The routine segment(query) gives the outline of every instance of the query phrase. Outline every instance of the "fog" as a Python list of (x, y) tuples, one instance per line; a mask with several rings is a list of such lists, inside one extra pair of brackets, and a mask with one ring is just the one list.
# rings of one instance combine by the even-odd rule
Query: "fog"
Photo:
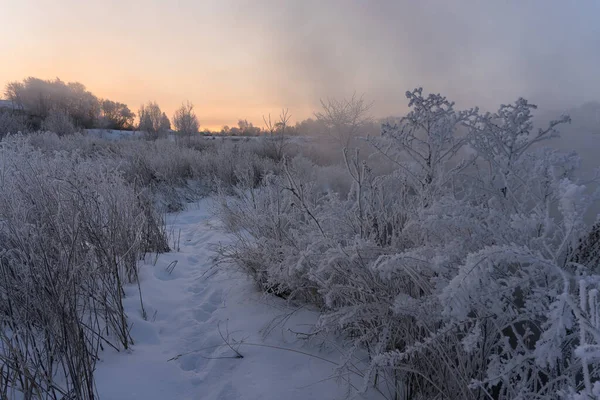
[(404, 91), (422, 85), (427, 91), (441, 92), (464, 107), (477, 106), (496, 109), (497, 104), (511, 102), (521, 95), (549, 109), (564, 109), (600, 98), (598, 71), (600, 64), (600, 3), (594, 1), (462, 2), (384, 0), (375, 2), (334, 0), (325, 2), (314, 0), (298, 2), (260, 0), (246, 3), (245, 7), (234, 7), (236, 16), (246, 29), (260, 31), (269, 83), (264, 84), (284, 103), (306, 102), (315, 105), (315, 99), (324, 96), (347, 96), (356, 90), (374, 101), (376, 113), (382, 116), (396, 113), (405, 106)]
[(0, 45), (5, 62), (0, 63), (0, 85), (30, 76), (83, 82), (93, 93), (128, 104), (133, 109), (153, 99), (170, 115), (186, 99), (194, 103), (200, 111), (202, 126), (213, 129), (236, 124), (240, 117), (262, 126), (262, 115), (289, 106), (294, 122), (309, 117), (319, 106), (319, 98), (351, 96), (355, 91), (374, 103), (373, 114), (378, 118), (406, 112), (405, 91), (421, 85), (428, 92), (441, 92), (462, 107), (479, 106), (490, 111), (521, 96), (547, 109), (563, 111), (600, 98), (598, 75), (600, 63), (600, 3), (594, 0), (568, 1), (433, 1), (385, 0), (373, 1), (345, 0), (218, 0), (165, 2), (156, 0), (92, 1), (61, 0), (60, 7), (48, 0), (15, 1), (0, 0), (0, 36), (7, 38)]
[(391, 399), (505, 400), (509, 399), (568, 400), (600, 399), (600, 195), (600, 95), (600, 0), (459, 1), (401, 0), (0, 0), (0, 85), (7, 83), (0, 107), (0, 399), (280, 399)]

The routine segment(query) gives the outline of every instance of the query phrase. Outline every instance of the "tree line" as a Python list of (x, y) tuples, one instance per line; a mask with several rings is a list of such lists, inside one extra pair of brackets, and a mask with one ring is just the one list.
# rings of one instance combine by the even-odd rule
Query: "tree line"
[(58, 78), (51, 80), (29, 77), (21, 81), (9, 82), (5, 88), (4, 96), (13, 105), (8, 109), (0, 110), (0, 134), (13, 133), (23, 131), (49, 130), (60, 134), (69, 134), (81, 129), (139, 130), (147, 133), (149, 138), (158, 138), (173, 130), (184, 135), (190, 135), (200, 133), (207, 135), (214, 134), (237, 136), (281, 135), (292, 136), (330, 135), (335, 139), (345, 143), (355, 132), (348, 131), (343, 121), (355, 119), (356, 125), (361, 127), (361, 131), (376, 134), (382, 121), (369, 119), (356, 120), (371, 107), (360, 98), (353, 97), (349, 100), (328, 100), (322, 103), (323, 111), (292, 125), (286, 120), (284, 133), (281, 122), (270, 124), (264, 117), (265, 127), (259, 127), (245, 119), (239, 119), (236, 126), (224, 126), (219, 130), (212, 131), (207, 129), (200, 132), (200, 124), (192, 103), (186, 101), (176, 110), (171, 119), (161, 109), (157, 102), (150, 101), (140, 106), (136, 114), (125, 103), (97, 97), (79, 82), (65, 82)]
[[(171, 131), (171, 121), (156, 102), (151, 101), (141, 106), (137, 112), (138, 121), (136, 125), (136, 115), (125, 103), (97, 97), (79, 82), (65, 82), (57, 78), (53, 80), (45, 80), (33, 77), (29, 77), (21, 81), (9, 82), (5, 88), (4, 97), (11, 102), (12, 108), (2, 110), (0, 119), (8, 131), (17, 129), (23, 131), (48, 130), (63, 134), (68, 134), (80, 129), (140, 130), (147, 132), (150, 137), (156, 137)], [(173, 114), (173, 128), (178, 132), (186, 134), (198, 133), (200, 125), (192, 103), (186, 102)]]

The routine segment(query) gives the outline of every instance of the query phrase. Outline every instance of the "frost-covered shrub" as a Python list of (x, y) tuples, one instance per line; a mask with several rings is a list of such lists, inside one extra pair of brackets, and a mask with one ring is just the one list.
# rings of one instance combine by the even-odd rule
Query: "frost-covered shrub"
[(23, 115), (13, 111), (0, 109), (0, 139), (8, 134), (16, 134), (20, 132), (25, 132), (29, 130), (29, 125), (26, 117)]
[(93, 371), (101, 350), (106, 347), (129, 348), (132, 343), (122, 305), (123, 284), (137, 282), (137, 264), (139, 257), (148, 252), (168, 251), (164, 227), (159, 211), (180, 209), (184, 203), (200, 196), (199, 185), (211, 190), (232, 191), (233, 184), (254, 189), (268, 173), (278, 170), (276, 162), (265, 156), (258, 142), (206, 144), (195, 140), (185, 143), (162, 140), (151, 141), (129, 140), (112, 141), (77, 133), (65, 137), (48, 131), (29, 135), (8, 136), (0, 144), (0, 296), (0, 398), (19, 393), (26, 398), (92, 398), (94, 394)]
[(251, 141), (233, 142), (220, 140), (216, 141), (203, 138), (194, 138), (189, 141), (171, 141), (163, 138), (154, 141), (128, 140), (112, 141), (89, 135), (77, 134), (61, 137), (53, 133), (46, 132), (32, 134), (27, 137), (28, 141), (45, 153), (51, 154), (58, 151), (75, 152), (85, 157), (100, 159), (109, 167), (121, 172), (128, 183), (140, 188), (145, 188), (163, 211), (178, 211), (187, 203), (194, 200), (212, 190), (227, 189), (240, 182), (242, 176), (253, 176), (250, 180), (244, 178), (245, 182), (255, 185), (268, 173), (278, 169), (277, 162), (264, 156), (260, 141)]
[(224, 141), (209, 152), (203, 153), (204, 161), (200, 169), (195, 171), (196, 174), (201, 174), (210, 178), (214, 184), (225, 190), (229, 190), (243, 181), (246, 185), (256, 186), (260, 181), (268, 172), (272, 172), (278, 168), (276, 162), (269, 158), (259, 156), (261, 149), (260, 144), (251, 141), (239, 142)]
[(26, 398), (95, 398), (93, 372), (100, 350), (108, 346), (120, 349), (129, 348), (132, 342), (122, 303), (124, 284), (137, 282), (137, 260), (146, 252), (168, 251), (162, 220), (142, 193), (126, 183), (120, 175), (99, 161), (83, 157), (77, 153), (57, 152), (47, 155), (35, 149), (21, 136), (2, 142), (0, 154), (3, 161), (0, 170), (0, 346), (2, 392), (0, 397), (8, 398), (9, 393), (20, 393)]
[[(533, 144), (555, 135), (555, 126), (568, 121), (565, 117), (534, 133), (531, 122), (533, 106), (521, 99), (493, 114), (480, 114), (478, 110), (455, 111), (451, 102), (439, 95), (423, 96), (421, 89), (406, 93), (412, 111), (395, 126), (384, 125), (382, 137), (368, 140), (394, 168), (392, 172), (374, 172), (358, 151), (344, 150), (344, 165), (352, 184), (344, 195), (317, 181), (325, 171), (304, 158), (287, 159), (281, 174), (267, 177), (258, 187), (239, 186), (234, 197), (222, 197), (221, 218), (238, 239), (233, 245), (220, 250), (224, 260), (233, 261), (249, 271), (263, 290), (321, 306), (323, 315), (316, 329), (341, 332), (349, 338), (353, 349), (367, 349), (371, 367), (364, 372), (366, 385), (374, 385), (389, 393), (389, 398), (512, 399), (584, 398), (597, 392), (600, 375), (598, 356), (598, 292), (600, 279), (596, 244), (597, 230), (584, 222), (585, 211), (594, 201), (574, 178), (579, 162), (576, 156), (545, 149), (533, 149)], [(354, 369), (351, 350), (339, 374)]]
[(180, 139), (184, 146), (200, 152), (208, 151), (212, 151), (217, 144), (215, 137), (205, 137), (200, 134), (196, 135), (192, 135), (184, 140)]
[(68, 135), (72, 135), (76, 132), (76, 128), (72, 119), (67, 113), (56, 110), (52, 110), (44, 120), (42, 124), (42, 128), (47, 131), (54, 132), (60, 136)]

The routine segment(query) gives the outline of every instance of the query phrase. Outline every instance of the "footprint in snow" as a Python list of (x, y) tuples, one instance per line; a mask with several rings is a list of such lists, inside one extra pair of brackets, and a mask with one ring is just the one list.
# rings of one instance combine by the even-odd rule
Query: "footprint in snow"
[(212, 316), (212, 311), (208, 311), (204, 310), (202, 307), (194, 311), (194, 319), (199, 322), (205, 322), (209, 320)]
[(222, 303), (222, 290), (217, 290), (208, 295), (202, 302), (198, 308), (194, 312), (194, 317), (196, 321), (201, 322), (206, 322), (211, 318), (213, 313), (217, 310)]

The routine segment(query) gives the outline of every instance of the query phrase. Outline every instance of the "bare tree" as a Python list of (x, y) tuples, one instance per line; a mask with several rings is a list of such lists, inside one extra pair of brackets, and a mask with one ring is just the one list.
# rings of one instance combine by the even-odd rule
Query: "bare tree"
[(188, 101), (186, 103), (181, 105), (175, 112), (173, 116), (173, 124), (176, 131), (188, 137), (194, 134), (198, 133), (199, 127), (199, 122), (197, 117), (194, 111), (194, 105)]
[(269, 146), (273, 153), (273, 159), (279, 160), (283, 158), (284, 149), (285, 149), (286, 140), (285, 136), (289, 121), (292, 118), (288, 108), (281, 110), (278, 122), (274, 123), (273, 124), (270, 113), (266, 118), (263, 114), (263, 120), (265, 125), (265, 129), (269, 134)]
[(343, 146), (348, 147), (352, 141), (360, 132), (361, 128), (370, 122), (371, 118), (368, 113), (372, 106), (372, 103), (366, 103), (362, 95), (358, 97), (354, 93), (351, 98), (339, 100), (333, 99), (321, 100), (322, 111), (315, 113), (315, 117), (326, 127), (327, 133), (331, 136)]

